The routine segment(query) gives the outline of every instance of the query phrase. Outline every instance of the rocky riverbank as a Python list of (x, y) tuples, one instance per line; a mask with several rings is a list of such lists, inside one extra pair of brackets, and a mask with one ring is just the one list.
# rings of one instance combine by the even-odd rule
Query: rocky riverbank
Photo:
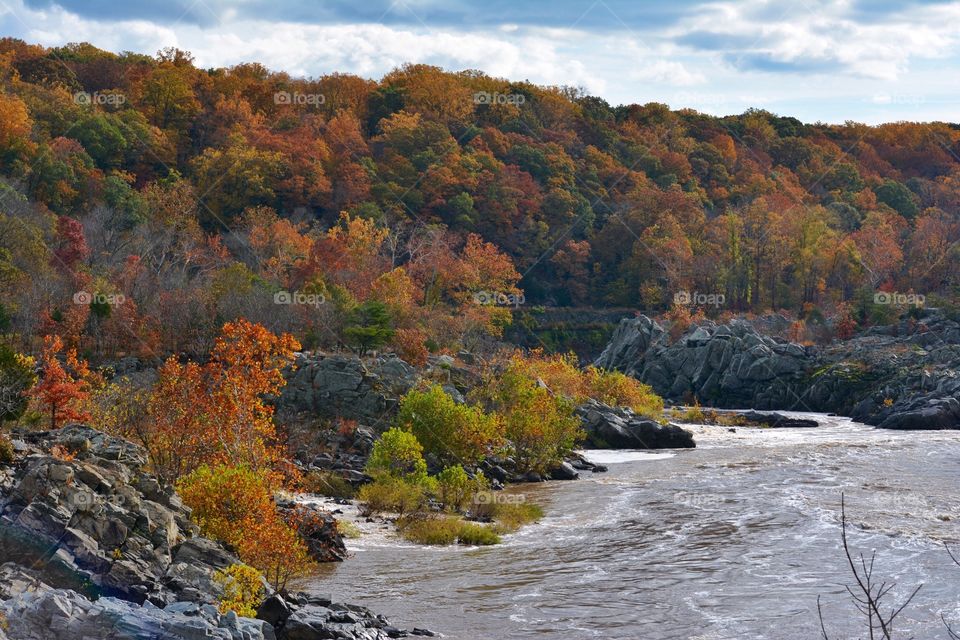
[[(426, 382), (439, 384), (457, 401), (462, 402), (483, 379), (474, 355), (463, 353), (456, 359), (450, 356), (432, 357), (425, 367), (414, 367), (392, 354), (362, 360), (348, 354), (317, 354), (303, 353), (287, 373), (287, 384), (276, 402), (278, 421), (286, 425), (296, 443), (296, 460), (306, 471), (333, 472), (355, 486), (369, 480), (363, 470), (375, 439), (393, 423), (402, 395)], [(591, 400), (577, 409), (586, 434), (585, 446), (592, 448), (633, 448), (650, 449), (694, 446), (692, 435), (675, 425), (662, 426), (656, 421), (634, 415), (629, 409), (613, 407)], [(493, 456), (479, 466), (498, 489), (502, 484), (552, 479), (565, 480), (578, 478), (580, 472), (601, 472), (606, 469), (573, 454), (562, 464), (545, 474), (521, 474), (514, 469), (513, 460)], [(433, 474), (440, 470), (440, 464), (428, 458), (428, 466)]]
[(737, 409), (781, 410), (839, 413), (878, 427), (897, 429), (960, 429), (960, 325), (935, 311), (926, 311), (920, 319), (907, 318), (892, 326), (872, 328), (856, 336), (824, 346), (800, 345), (759, 331), (756, 324), (740, 318), (723, 325), (708, 321), (695, 325), (674, 341), (663, 327), (645, 315), (622, 320), (596, 364), (601, 367), (620, 370), (651, 385), (662, 396), (676, 402), (698, 401), (709, 406)]
[[(362, 607), (335, 602), (331, 597), (295, 593), (271, 595), (260, 607), (255, 618), (242, 618), (231, 612), (221, 615), (216, 606), (224, 591), (214, 573), (239, 562), (229, 548), (199, 535), (178, 495), (144, 471), (146, 456), (141, 447), (81, 425), (72, 425), (55, 431), (14, 434), (14, 460), (0, 466), (0, 617), (0, 638), (31, 640), (87, 640), (94, 637), (136, 640), (215, 638), (225, 640), (309, 640), (327, 638), (374, 640), (432, 633), (422, 630), (406, 631), (392, 627), (386, 619)], [(333, 560), (343, 545), (329, 519), (311, 538), (311, 549), (320, 560)]]

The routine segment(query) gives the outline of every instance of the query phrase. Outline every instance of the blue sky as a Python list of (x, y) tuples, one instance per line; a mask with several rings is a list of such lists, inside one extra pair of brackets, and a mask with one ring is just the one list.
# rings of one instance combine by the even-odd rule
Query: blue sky
[(337, 71), (377, 78), (403, 62), (424, 62), (455, 70), (480, 69), (492, 75), (546, 84), (580, 86), (614, 104), (655, 101), (721, 115), (758, 107), (811, 122), (922, 120), (960, 121), (960, 1), (819, 0), (737, 0), (644, 2), (624, 0), (332, 0), (0, 0), (0, 33), (47, 45), (85, 40), (110, 51), (128, 50), (151, 54), (165, 46), (191, 50), (200, 66), (219, 66), (254, 60), (295, 75), (312, 76)]

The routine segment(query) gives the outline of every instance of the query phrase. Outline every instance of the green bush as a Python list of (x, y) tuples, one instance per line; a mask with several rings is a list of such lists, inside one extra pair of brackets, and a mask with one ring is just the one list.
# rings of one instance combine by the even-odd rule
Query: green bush
[(518, 470), (522, 473), (530, 471), (543, 472), (561, 462), (583, 436), (580, 419), (574, 414), (575, 402), (566, 396), (553, 394), (530, 375), (525, 362), (521, 359), (514, 359), (502, 373), (489, 377), (481, 392), (503, 417), (507, 439)]
[(364, 508), (366, 514), (389, 512), (396, 513), (401, 516), (418, 511), (426, 504), (431, 483), (427, 480), (420, 482), (414, 482), (388, 475), (380, 475), (376, 480), (361, 487), (357, 495)]
[(426, 450), (447, 464), (463, 463), (468, 464), (476, 463), (502, 444), (503, 426), (498, 417), (484, 412), (482, 408), (458, 403), (438, 385), (434, 385), (425, 392), (414, 390), (403, 396), (396, 424), (413, 433)]
[(441, 517), (425, 517), (411, 518), (398, 523), (398, 527), (401, 534), (405, 539), (418, 544), (433, 545), (447, 545), (454, 544), (457, 540), (457, 533), (459, 528), (457, 519), (449, 517), (439, 516)]
[(370, 350), (379, 348), (391, 340), (395, 333), (389, 308), (382, 302), (375, 300), (369, 300), (351, 311), (348, 318), (346, 327), (343, 331), (345, 341), (362, 357)]
[(410, 518), (398, 523), (401, 535), (406, 539), (417, 544), (438, 545), (448, 545), (456, 543), (468, 545), (492, 545), (500, 542), (500, 537), (494, 530), (487, 526), (471, 522), (467, 522), (455, 517), (443, 516), (429, 516), (425, 517)]
[(385, 475), (414, 482), (423, 481), (427, 476), (427, 467), (423, 455), (423, 448), (415, 435), (411, 433), (398, 428), (391, 428), (383, 434), (379, 440), (375, 443), (366, 467), (366, 472), (374, 477)]
[(497, 544), (501, 542), (500, 535), (490, 527), (472, 522), (461, 522), (457, 535), (457, 540), (460, 544), (481, 546)]
[(494, 504), (490, 516), (494, 521), (494, 530), (499, 533), (511, 533), (517, 531), (523, 526), (540, 520), (544, 514), (543, 510), (538, 504), (524, 502), (522, 503), (500, 503)]
[(482, 472), (478, 472), (474, 478), (470, 478), (460, 464), (445, 468), (436, 476), (437, 484), (437, 496), (439, 501), (444, 508), (458, 513), (463, 511), (464, 507), (475, 494), (486, 489), (489, 484)]

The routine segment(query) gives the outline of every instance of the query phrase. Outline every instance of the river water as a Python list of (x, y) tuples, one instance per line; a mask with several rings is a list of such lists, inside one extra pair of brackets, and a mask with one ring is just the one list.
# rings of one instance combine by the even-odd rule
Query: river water
[(850, 543), (857, 551), (876, 552), (876, 575), (899, 584), (892, 594), (901, 595), (924, 583), (914, 603), (901, 615), (896, 637), (927, 639), (949, 638), (940, 615), (960, 629), (960, 567), (951, 563), (943, 542), (956, 543), (953, 554), (960, 557), (960, 432), (895, 432), (879, 430), (843, 418), (797, 413), (817, 418), (823, 425), (815, 429), (777, 430), (694, 426), (697, 449), (667, 452), (589, 451), (587, 457), (609, 465), (609, 472), (570, 482), (554, 482), (510, 488), (545, 507), (545, 519), (505, 538), (502, 545), (480, 548), (412, 546), (378, 534), (347, 542), (353, 557), (340, 564), (327, 566), (308, 588), (371, 607), (401, 627), (421, 626), (459, 639), (741, 639), (820, 638), (816, 599), (820, 595), (828, 631), (835, 640), (867, 636), (843, 585), (854, 584), (840, 546), (840, 493), (846, 496)]

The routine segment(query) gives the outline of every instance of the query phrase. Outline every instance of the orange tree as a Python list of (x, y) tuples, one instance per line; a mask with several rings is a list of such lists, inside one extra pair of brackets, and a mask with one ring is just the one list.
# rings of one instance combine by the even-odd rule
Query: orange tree
[(49, 415), (51, 429), (57, 428), (68, 422), (86, 420), (89, 416), (83, 409), (83, 404), (88, 396), (90, 371), (86, 362), (78, 358), (76, 350), (72, 348), (66, 351), (63, 365), (59, 360), (64, 348), (62, 339), (56, 335), (45, 337), (41, 360), (42, 373), (38, 382), (26, 393), (34, 402), (42, 413)]
[(273, 420), (273, 408), (264, 402), (264, 396), (278, 393), (285, 383), (281, 369), (292, 361), (294, 351), (301, 347), (290, 335), (277, 336), (262, 326), (242, 319), (224, 325), (206, 364), (181, 363), (171, 356), (160, 369), (158, 380), (148, 404), (152, 424), (142, 439), (157, 475), (169, 483), (205, 463), (244, 464), (259, 470), (278, 472), (285, 466), (282, 449)]

